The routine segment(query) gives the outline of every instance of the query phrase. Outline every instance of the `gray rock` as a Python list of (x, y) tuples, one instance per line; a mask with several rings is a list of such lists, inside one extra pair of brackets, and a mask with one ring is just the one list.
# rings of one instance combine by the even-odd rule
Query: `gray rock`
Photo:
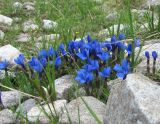
[(103, 0), (92, 0), (98, 4), (102, 4), (103, 2)]
[(113, 86), (121, 82), (122, 80), (118, 78), (117, 79), (109, 81), (108, 83), (107, 81), (108, 88), (111, 90)]
[(64, 75), (66, 76), (63, 76), (55, 80), (55, 87), (57, 95), (57, 98), (60, 98), (58, 99), (63, 98), (68, 98), (68, 93), (69, 89), (73, 86), (74, 82), (73, 76), (69, 75)]
[(40, 36), (39, 39), (38, 37), (36, 41), (39, 42), (44, 40), (45, 41), (54, 41), (60, 38), (60, 34), (52, 34), (48, 35)]
[(36, 106), (36, 100), (32, 99), (29, 99), (23, 102), (23, 103), (19, 105), (16, 111), (16, 112), (20, 113), (19, 112), (24, 114), (24, 115), (32, 109), (30, 108), (34, 108), (32, 107)]
[(13, 8), (17, 10), (23, 9), (21, 8), (23, 7), (22, 3), (18, 2), (14, 2), (16, 3), (13, 3)]
[(160, 87), (154, 82), (149, 79), (141, 74), (136, 73), (138, 74), (129, 74), (125, 80), (115, 85), (114, 86), (111, 90), (109, 98), (107, 103), (106, 114), (106, 120), (108, 120), (109, 124), (159, 124), (160, 122)]
[[(74, 124), (78, 124), (79, 123), (79, 119), (80, 117), (80, 124), (97, 124), (96, 120), (94, 118), (87, 108), (85, 104), (81, 99), (80, 97), (72, 101), (66, 105), (66, 108), (64, 112), (60, 118), (60, 119), (59, 123), (62, 124), (67, 124), (69, 123), (68, 116), (68, 114), (70, 118), (72, 123)], [(87, 97), (82, 97), (88, 105), (93, 112), (94, 110), (94, 112), (97, 116), (101, 122), (103, 122), (103, 118), (105, 115), (105, 104), (101, 102), (97, 99), (91, 96), (85, 96)], [(78, 108), (79, 110), (79, 117), (78, 115)], [(67, 112), (66, 110), (67, 108)]]
[(1, 92), (1, 97), (2, 103), (5, 108), (14, 106), (18, 104), (22, 96), (21, 95), (18, 91), (5, 91)]
[(10, 110), (9, 109), (5, 109), (1, 111), (0, 112), (0, 124), (11, 124), (16, 123), (16, 117), (14, 113)]
[(15, 65), (14, 59), (18, 57), (20, 53), (21, 55), (21, 52), (17, 49), (9, 44), (1, 47), (0, 48), (0, 61), (2, 61), (7, 60), (11, 65)]
[(137, 16), (141, 18), (145, 16), (145, 14), (149, 14), (151, 17), (152, 12), (151, 11), (142, 9), (142, 10), (133, 9), (131, 10), (132, 14), (137, 15), (139, 15)]
[[(0, 70), (0, 79), (4, 79), (6, 76), (5, 70)], [(7, 71), (8, 76), (13, 77), (15, 77), (15, 73), (13, 72)]]
[(0, 25), (4, 25), (11, 26), (13, 21), (14, 20), (6, 16), (0, 14)]
[[(150, 67), (152, 72), (153, 62), (152, 55), (152, 51), (154, 51), (158, 52), (159, 56), (160, 54), (160, 48), (159, 50), (160, 46), (160, 43), (156, 43), (154, 44), (151, 45), (151, 44), (143, 46), (140, 54), (139, 57), (140, 59), (141, 57), (142, 61), (136, 68), (136, 71), (139, 72), (143, 73), (144, 75), (147, 71), (147, 66), (146, 68), (147, 64), (147, 60), (145, 56), (145, 51), (148, 51), (150, 54), (150, 59), (151, 57), (150, 62)], [(156, 64), (156, 69), (159, 70), (160, 68), (159, 64)], [(160, 57), (158, 57), (156, 61), (158, 63), (160, 63)]]
[(150, 44), (151, 45), (156, 43), (160, 43), (160, 39), (150, 39), (152, 40), (148, 40), (144, 41), (144, 45), (149, 45)]
[[(105, 38), (110, 35), (110, 33), (108, 29), (107, 27), (107, 29), (105, 29), (101, 30), (98, 34), (99, 37), (104, 37)], [(118, 24), (117, 24), (115, 25), (114, 25), (110, 27), (109, 28), (111, 31), (112, 32), (114, 28), (114, 34), (117, 34), (118, 26)], [(122, 24), (120, 24), (119, 32), (120, 30), (120, 32), (127, 28), (128, 27)]]
[[(140, 30), (141, 32), (145, 32), (149, 31), (149, 24), (147, 23), (145, 23), (140, 26)], [(154, 26), (157, 26), (158, 24), (158, 20), (155, 20), (154, 22)]]
[(160, 5), (160, 0), (147, 0), (147, 4), (150, 6), (155, 6)]
[(20, 42), (27, 42), (31, 40), (31, 36), (29, 34), (25, 33), (21, 33), (21, 34), (17, 36), (17, 41)]
[(35, 10), (34, 5), (35, 7), (35, 3), (31, 2), (24, 2), (23, 7), (25, 9), (28, 11), (34, 11)]
[(114, 12), (110, 13), (110, 14), (106, 16), (107, 21), (113, 21), (117, 19), (118, 15), (118, 13), (117, 12)]
[(30, 20), (23, 23), (23, 31), (25, 32), (29, 32), (27, 31), (32, 30), (33, 31), (38, 29), (40, 27), (38, 25), (34, 24), (34, 22)]
[(49, 20), (44, 19), (43, 22), (43, 28), (46, 29), (54, 29), (58, 26), (57, 22), (56, 22)]
[(5, 35), (3, 31), (0, 30), (0, 40), (3, 40)]
[[(49, 124), (50, 122), (50, 121), (46, 115), (45, 114), (43, 110), (42, 111), (42, 106), (43, 108), (48, 115), (50, 116), (52, 115), (53, 117), (52, 113), (53, 113), (55, 117), (55, 112), (53, 107), (51, 103), (50, 102), (49, 107), (50, 105), (51, 111), (50, 110), (48, 106), (49, 105), (38, 106), (32, 108), (27, 114), (28, 120), (33, 123), (37, 122), (38, 120), (40, 123), (47, 124), (45, 123)], [(66, 106), (66, 100), (58, 100), (53, 103), (57, 114), (60, 115), (62, 114), (62, 109), (63, 111), (65, 104)]]

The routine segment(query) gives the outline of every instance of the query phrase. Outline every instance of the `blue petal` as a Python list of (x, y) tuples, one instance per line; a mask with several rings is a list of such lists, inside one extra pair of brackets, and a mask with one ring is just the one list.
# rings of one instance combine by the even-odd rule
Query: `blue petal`
[(121, 79), (124, 79), (125, 75), (124, 73), (117, 73), (116, 76)]
[(122, 72), (123, 71), (122, 67), (118, 64), (117, 63), (114, 67), (114, 70), (118, 72)]
[(85, 60), (88, 58), (81, 53), (78, 53), (76, 54), (80, 59)]
[(156, 60), (158, 55), (156, 51), (153, 51), (152, 54), (152, 58), (153, 56), (154, 60)]
[(147, 59), (148, 58), (149, 60), (150, 56), (148, 51), (145, 51), (145, 55)]

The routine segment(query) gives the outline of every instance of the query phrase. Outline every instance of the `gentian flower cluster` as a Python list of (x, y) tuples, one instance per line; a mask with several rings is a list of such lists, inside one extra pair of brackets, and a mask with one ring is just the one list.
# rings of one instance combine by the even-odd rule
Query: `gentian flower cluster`
[[(77, 72), (75, 79), (77, 81), (82, 85), (86, 86), (87, 85), (91, 85), (93, 89), (95, 88), (99, 89), (101, 80), (105, 82), (111, 78), (109, 77), (115, 77), (116, 76), (121, 79), (125, 79), (128, 73), (129, 75), (130, 71), (130, 57), (134, 51), (133, 52), (132, 44), (130, 43), (125, 43), (126, 36), (124, 34), (120, 34), (118, 37), (114, 36), (112, 36), (110, 41), (107, 41), (101, 42), (95, 39), (92, 39), (89, 34), (86, 39), (82, 39), (79, 41), (69, 41), (67, 45), (61, 44), (55, 50), (52, 46), (48, 50), (44, 49), (43, 48), (40, 52), (39, 50), (37, 57), (32, 57), (28, 62), (29, 66), (27, 67), (25, 63), (24, 62), (26, 61), (24, 55), (21, 54), (16, 60), (15, 58), (15, 62), (19, 65), (25, 70), (28, 68), (32, 71), (37, 73), (41, 76), (43, 76), (46, 67), (51, 66), (53, 65), (55, 69), (55, 73), (61, 74), (58, 76), (62, 76), (68, 68), (71, 68), (75, 70), (75, 64), (77, 64), (80, 68)], [(140, 45), (140, 40), (136, 38), (133, 42), (135, 47), (139, 47)], [(155, 53), (153, 56), (156, 58)], [(55, 78), (57, 78), (56, 75)]]

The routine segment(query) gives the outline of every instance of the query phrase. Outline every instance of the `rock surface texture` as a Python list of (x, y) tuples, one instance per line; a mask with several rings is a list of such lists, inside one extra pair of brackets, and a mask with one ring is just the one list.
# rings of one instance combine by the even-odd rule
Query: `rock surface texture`
[(73, 86), (74, 82), (73, 76), (69, 75), (64, 75), (66, 76), (63, 76), (55, 80), (55, 86), (57, 94), (57, 97), (60, 98), (66, 98), (69, 96), (67, 96), (69, 89)]
[(57, 22), (51, 21), (53, 20), (48, 20), (44, 19), (43, 22), (43, 28), (46, 29), (55, 29), (57, 26), (58, 25)]
[(0, 30), (0, 40), (3, 40), (5, 35), (3, 31)]
[(18, 57), (19, 55), (20, 54), (21, 54), (19, 50), (12, 46), (12, 45), (9, 44), (1, 47), (0, 48), (0, 60), (2, 61), (6, 60), (11, 64), (15, 64), (14, 59)]
[(38, 25), (34, 24), (34, 22), (30, 20), (23, 23), (23, 31), (26, 32), (31, 31), (29, 30), (33, 31), (38, 29), (39, 28)]
[(22, 33), (17, 36), (17, 41), (20, 42), (27, 42), (31, 40), (31, 36), (28, 34), (26, 33)]
[(12, 124), (16, 122), (16, 117), (14, 113), (10, 110), (9, 109), (5, 109), (1, 111), (0, 112), (0, 124)]
[(15, 91), (3, 91), (5, 92), (1, 92), (1, 99), (2, 103), (5, 108), (14, 106), (18, 104), (21, 98), (21, 94), (19, 92)]
[(9, 17), (2, 15), (0, 15), (0, 25), (4, 25), (11, 26), (13, 21), (14, 20)]
[(26, 114), (29, 110), (35, 106), (36, 106), (36, 101), (33, 99), (29, 99), (25, 101), (20, 105), (19, 105), (16, 111), (19, 112), (24, 113), (22, 114)]
[[(67, 104), (66, 108), (68, 111), (67, 113), (66, 110), (60, 119), (60, 122), (58, 123), (63, 124), (67, 124), (69, 123), (68, 116), (70, 117), (72, 123), (74, 124), (78, 124), (79, 123), (79, 119), (80, 117), (80, 124), (97, 124), (96, 120), (94, 118), (87, 108), (85, 104), (81, 99), (80, 97), (76, 99)], [(92, 111), (94, 111), (97, 116), (102, 123), (103, 123), (103, 117), (105, 114), (105, 104), (101, 102), (97, 99), (93, 97), (89, 96), (85, 96), (87, 97), (83, 97), (83, 98), (88, 105)], [(78, 115), (78, 107), (79, 109), (79, 117)]]
[(109, 97), (107, 104), (106, 115), (106, 120), (107, 120), (109, 124), (160, 124), (160, 86), (156, 84), (157, 83), (153, 81), (142, 75), (137, 73), (138, 74), (128, 74), (127, 79), (116, 84), (112, 87), (110, 96)]
[(36, 40), (37, 42), (46, 41), (54, 41), (60, 38), (60, 34), (49, 34), (51, 35), (46, 35), (38, 37)]
[[(43, 110), (44, 108), (45, 111), (50, 117), (53, 112), (54, 115), (51, 116), (55, 116), (55, 113), (54, 109), (51, 103), (50, 102), (49, 107), (50, 105), (51, 111), (50, 110), (48, 106), (48, 105), (43, 105), (41, 108), (40, 106), (36, 106), (31, 109), (27, 114), (28, 120), (33, 123), (37, 122), (38, 121), (42, 124), (49, 124), (50, 122), (50, 121), (46, 115)], [(53, 103), (57, 114), (60, 115), (62, 114), (62, 109), (63, 111), (65, 104), (66, 106), (66, 100), (58, 100)], [(43, 108), (42, 110), (42, 108), (43, 106)]]

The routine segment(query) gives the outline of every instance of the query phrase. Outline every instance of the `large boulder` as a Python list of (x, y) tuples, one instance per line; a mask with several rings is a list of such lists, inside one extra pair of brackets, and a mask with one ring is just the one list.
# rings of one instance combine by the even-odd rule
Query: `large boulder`
[[(76, 124), (81, 123), (79, 124), (97, 124), (96, 120), (95, 119), (86, 106), (86, 105), (82, 100), (80, 97), (72, 101), (66, 105), (66, 108), (64, 112), (60, 118), (60, 119), (59, 123), (62, 124), (67, 124), (71, 121), (71, 123)], [(105, 114), (105, 104), (100, 101), (97, 99), (91, 96), (84, 96), (86, 97), (82, 97), (89, 107), (96, 115), (101, 122), (103, 123), (103, 117)], [(70, 117), (70, 121), (69, 120)], [(79, 121), (80, 119), (80, 122)]]
[(126, 79), (126, 80), (118, 82), (112, 87), (110, 95), (107, 103), (106, 114), (106, 120), (107, 120), (109, 124), (160, 124), (160, 87), (157, 83), (142, 75), (143, 74), (129, 74)]
[[(52, 103), (51, 103), (47, 105), (48, 104), (41, 106), (36, 106), (31, 109), (27, 114), (27, 117), (30, 122), (34, 123), (39, 122), (43, 124), (49, 124), (50, 122), (49, 118), (46, 116), (48, 115), (49, 116), (56, 116), (57, 113), (59, 116), (61, 115), (64, 108), (66, 104), (66, 100), (58, 100), (53, 103), (54, 105), (54, 108), (52, 104)], [(55, 111), (56, 109), (56, 113), (55, 115)], [(47, 115), (45, 114), (47, 113)]]
[(17, 49), (9, 44), (1, 47), (0, 48), (0, 61), (2, 61), (7, 60), (9, 63), (14, 65), (15, 64), (14, 59), (18, 57), (20, 53), (21, 55), (21, 52)]

